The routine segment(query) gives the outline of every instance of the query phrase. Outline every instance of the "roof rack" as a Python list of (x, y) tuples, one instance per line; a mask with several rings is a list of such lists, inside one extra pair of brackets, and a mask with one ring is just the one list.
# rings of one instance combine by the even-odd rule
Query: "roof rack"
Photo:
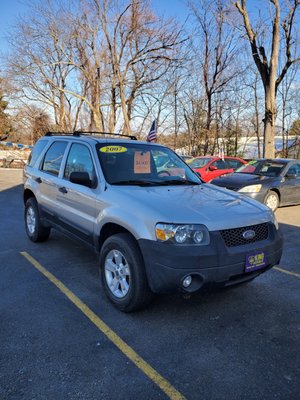
[(136, 136), (132, 135), (128, 135), (116, 133), (103, 132), (95, 131), (84, 131), (64, 132), (50, 132), (52, 131), (45, 133), (45, 136), (52, 136), (56, 135), (67, 136), (76, 136), (78, 137), (83, 135), (102, 136), (100, 135), (107, 136), (117, 136), (123, 138), (128, 138), (132, 140), (137, 140)]

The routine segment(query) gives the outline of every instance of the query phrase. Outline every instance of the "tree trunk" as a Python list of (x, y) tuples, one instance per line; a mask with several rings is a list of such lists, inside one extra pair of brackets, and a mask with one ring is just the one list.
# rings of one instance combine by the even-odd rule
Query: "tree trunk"
[(97, 108), (95, 108), (91, 110), (90, 128), (91, 131), (96, 131), (103, 132), (104, 130), (100, 110)]
[(259, 119), (259, 107), (257, 89), (257, 74), (256, 77), (254, 84), (254, 89), (255, 107), (255, 131), (257, 139), (257, 152), (258, 158), (261, 158), (261, 145), (260, 138)]
[(209, 133), (211, 124), (212, 114), (212, 97), (211, 93), (207, 93), (207, 112), (206, 129), (205, 136), (204, 151), (204, 155), (207, 155), (209, 147)]
[(113, 133), (115, 130), (116, 122), (117, 106), (117, 102), (116, 89), (114, 85), (111, 91), (111, 97), (112, 103), (110, 108), (109, 119), (109, 123), (108, 130)]
[(123, 129), (123, 133), (126, 134), (131, 134), (130, 122), (127, 111), (127, 107), (125, 95), (123, 89), (123, 87), (120, 87), (120, 91), (121, 105), (124, 121)]
[(274, 84), (274, 88), (268, 84), (265, 89), (265, 106), (264, 129), (264, 149), (263, 154), (264, 158), (275, 158), (275, 142), (274, 138), (275, 128), (276, 108), (276, 104), (275, 86)]

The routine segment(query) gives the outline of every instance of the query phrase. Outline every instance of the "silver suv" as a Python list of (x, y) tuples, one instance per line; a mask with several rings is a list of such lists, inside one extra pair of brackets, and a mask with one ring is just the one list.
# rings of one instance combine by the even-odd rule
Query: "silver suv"
[(198, 175), (189, 168), (179, 156), (165, 146), (138, 141), (133, 137), (111, 137), (76, 132), (72, 134), (48, 133), (36, 143), (24, 171), (25, 226), (28, 237), (34, 242), (45, 241), (49, 236), (50, 230), (54, 228), (77, 237), (94, 246), (100, 257), (100, 268), (104, 290), (110, 300), (118, 309), (128, 312), (145, 306), (150, 300), (153, 293), (179, 291), (192, 293), (209, 284), (225, 286), (249, 281), (278, 263), (282, 253), (282, 240), (275, 217), (267, 207), (240, 194), (202, 182)]

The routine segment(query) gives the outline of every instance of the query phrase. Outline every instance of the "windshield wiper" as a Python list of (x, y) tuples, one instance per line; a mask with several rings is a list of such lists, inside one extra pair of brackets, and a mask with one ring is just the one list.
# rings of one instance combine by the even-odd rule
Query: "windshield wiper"
[(111, 182), (111, 184), (116, 185), (129, 185), (146, 186), (150, 186), (159, 185), (160, 181), (141, 180), (123, 180), (125, 181), (121, 181)]
[(201, 183), (196, 182), (184, 179), (173, 179), (175, 180), (169, 179), (171, 180), (127, 180), (121, 181), (111, 182), (112, 185), (126, 185), (147, 186), (162, 186), (181, 185), (200, 185)]
[(169, 179), (171, 180), (166, 180), (159, 183), (162, 185), (201, 185), (201, 182), (197, 182), (185, 179)]

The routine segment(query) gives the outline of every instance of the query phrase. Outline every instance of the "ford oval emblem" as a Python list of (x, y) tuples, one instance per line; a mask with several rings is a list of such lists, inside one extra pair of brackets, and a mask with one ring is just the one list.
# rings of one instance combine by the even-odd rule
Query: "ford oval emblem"
[(255, 236), (255, 231), (251, 230), (246, 230), (242, 235), (244, 239), (249, 240), (253, 239)]

